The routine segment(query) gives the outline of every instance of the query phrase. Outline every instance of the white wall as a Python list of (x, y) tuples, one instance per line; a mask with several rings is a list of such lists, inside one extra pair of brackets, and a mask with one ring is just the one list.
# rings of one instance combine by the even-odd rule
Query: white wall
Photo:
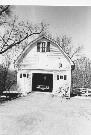
[[(32, 91), (31, 87), (32, 83), (31, 79), (32, 80), (31, 72), (26, 70), (20, 70), (22, 71), (18, 71), (17, 76), (17, 84), (19, 87), (19, 89), (21, 93), (25, 93), (25, 94)], [(26, 74), (26, 77), (23, 77), (23, 74)], [(22, 74), (22, 78), (20, 78), (20, 74)], [(28, 77), (27, 79), (27, 75), (28, 73)]]
[[(54, 79), (54, 84), (53, 89), (54, 87), (53, 91), (54, 93), (60, 90), (59, 89), (59, 88), (68, 87), (69, 87), (69, 91), (68, 94), (70, 94), (71, 80), (71, 71), (70, 70), (66, 71), (67, 70), (63, 71), (54, 72), (54, 77), (53, 81)], [(67, 80), (64, 80), (64, 75), (68, 76), (67, 77)], [(57, 74), (59, 76), (59, 80), (57, 80)], [(63, 76), (63, 79), (60, 79), (60, 76)]]
[(45, 52), (47, 53), (41, 52), (37, 52), (37, 47), (35, 43), (32, 48), (28, 54), (24, 57), (22, 62), (21, 63), (21, 68), (24, 69), (46, 69), (59, 70), (59, 63), (63, 63), (62, 64), (61, 70), (66, 70), (70, 68), (70, 64), (69, 62), (62, 53), (59, 49), (58, 47), (53, 44), (50, 45), (50, 52)]

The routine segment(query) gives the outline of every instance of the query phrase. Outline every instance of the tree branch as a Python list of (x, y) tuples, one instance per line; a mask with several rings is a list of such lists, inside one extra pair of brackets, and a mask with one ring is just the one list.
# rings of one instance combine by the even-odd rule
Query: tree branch
[(8, 47), (7, 41), (6, 43), (4, 39), (4, 38), (0, 36), (0, 37), (3, 41), (4, 42), (4, 46), (6, 46), (7, 45)]
[(41, 34), (42, 30), (41, 32), (32, 33), (28, 35), (27, 35), (22, 39), (18, 41), (7, 46), (7, 48), (2, 51), (0, 51), (0, 54), (6, 53), (5, 52), (18, 44), (19, 44), (29, 37), (36, 34)]
[(1, 8), (0, 15), (1, 15), (9, 9), (10, 5), (8, 5), (6, 6)]
[(79, 46), (79, 47), (75, 49), (77, 50), (75, 50), (70, 58), (73, 58), (74, 55), (78, 53), (81, 49), (83, 47)]

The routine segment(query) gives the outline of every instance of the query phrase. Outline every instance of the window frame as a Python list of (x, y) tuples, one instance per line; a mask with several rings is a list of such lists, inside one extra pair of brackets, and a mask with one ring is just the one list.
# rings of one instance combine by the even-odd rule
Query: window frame
[(26, 77), (26, 74), (24, 72), (23, 77)]
[(40, 41), (42, 42), (37, 42), (37, 52), (44, 52), (42, 53), (46, 52), (50, 52), (50, 42)]
[(60, 75), (60, 79), (63, 79), (63, 75)]
[(41, 42), (41, 46), (40, 49), (41, 47), (41, 52), (46, 52), (46, 42)]

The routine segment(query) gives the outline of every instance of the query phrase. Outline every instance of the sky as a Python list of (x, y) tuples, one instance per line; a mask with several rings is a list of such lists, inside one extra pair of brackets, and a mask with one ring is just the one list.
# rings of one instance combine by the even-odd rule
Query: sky
[(22, 21), (28, 21), (36, 24), (41, 22), (42, 21), (48, 24), (49, 24), (48, 27), (49, 32), (52, 33), (53, 36), (61, 36), (64, 34), (65, 34), (69, 37), (72, 37), (72, 44), (74, 47), (75, 48), (78, 46), (83, 46), (83, 48), (81, 52), (82, 55), (86, 56), (91, 59), (91, 6), (40, 6), (22, 5), (14, 5), (13, 9), (12, 7), (13, 12), (13, 16), (14, 15), (18, 16), (19, 20)]
[(80, 45), (80, 46), (84, 46), (83, 47), (82, 53), (91, 59), (91, 7), (85, 6), (34, 6), (28, 5), (30, 6), (24, 5), (19, 5), (14, 7), (14, 14), (18, 16), (20, 21), (21, 20), (32, 22), (35, 23), (40, 23), (42, 21), (48, 24), (49, 24), (48, 28), (52, 35), (60, 35), (65, 34), (69, 37), (72, 37), (72, 44), (76, 47)]

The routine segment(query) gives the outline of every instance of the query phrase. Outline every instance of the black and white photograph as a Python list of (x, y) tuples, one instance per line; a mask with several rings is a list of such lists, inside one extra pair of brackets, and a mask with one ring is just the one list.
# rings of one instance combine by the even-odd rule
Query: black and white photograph
[(43, 5), (32, 5), (0, 4), (0, 135), (91, 135), (91, 6), (79, 6)]

